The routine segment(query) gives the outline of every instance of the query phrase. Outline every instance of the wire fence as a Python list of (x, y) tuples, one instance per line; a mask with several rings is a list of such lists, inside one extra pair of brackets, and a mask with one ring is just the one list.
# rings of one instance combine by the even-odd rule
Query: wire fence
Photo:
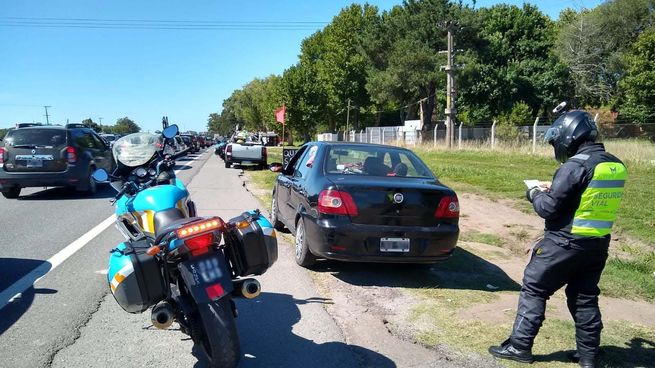
[[(494, 148), (499, 145), (530, 145), (534, 153), (539, 147), (547, 145), (543, 141), (543, 137), (551, 122), (544, 118), (536, 118), (532, 124), (528, 125), (510, 126), (493, 122), (474, 126), (468, 126), (461, 124), (456, 125), (454, 133), (454, 146), (460, 148), (473, 144)], [(318, 134), (318, 141), (339, 141), (358, 142), (405, 146), (427, 145), (440, 146), (446, 145), (447, 129), (444, 122), (438, 122), (432, 131), (421, 131), (409, 130), (404, 126), (370, 127), (357, 131)], [(599, 124), (600, 138), (605, 141), (616, 139), (634, 139), (649, 140), (655, 144), (655, 124), (645, 124), (641, 125), (629, 124)]]

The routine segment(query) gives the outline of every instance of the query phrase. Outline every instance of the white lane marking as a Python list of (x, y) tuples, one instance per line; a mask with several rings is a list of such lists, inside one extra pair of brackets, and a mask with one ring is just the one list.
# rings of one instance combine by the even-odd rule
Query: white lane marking
[(115, 222), (115, 216), (113, 215), (106, 219), (76, 240), (71, 243), (38, 267), (23, 277), (6, 289), (0, 293), (0, 309), (4, 308), (10, 301), (31, 287), (71, 256), (78, 251), (112, 224)]
[[(79, 238), (68, 245), (63, 249), (39, 266), (7, 288), (0, 293), (0, 310), (4, 308), (8, 303), (21, 296), (22, 293), (34, 285), (67, 259), (86, 245), (115, 222), (115, 215), (111, 215)], [(192, 162), (202, 157), (204, 153), (189, 161)]]

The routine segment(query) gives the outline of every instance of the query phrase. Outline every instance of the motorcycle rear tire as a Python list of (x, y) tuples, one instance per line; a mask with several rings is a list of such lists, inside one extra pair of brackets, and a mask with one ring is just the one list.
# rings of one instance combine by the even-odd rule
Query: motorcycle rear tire
[(201, 341), (194, 341), (205, 355), (210, 367), (215, 368), (221, 367), (230, 368), (237, 366), (241, 357), (239, 339), (236, 327), (235, 319), (232, 308), (231, 297), (228, 295), (216, 301), (206, 304), (198, 305), (198, 309), (202, 326)]

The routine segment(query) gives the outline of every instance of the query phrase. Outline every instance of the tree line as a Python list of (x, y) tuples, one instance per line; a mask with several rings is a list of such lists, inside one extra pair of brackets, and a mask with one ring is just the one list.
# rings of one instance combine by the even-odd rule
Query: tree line
[(549, 118), (553, 107), (565, 99), (574, 107), (599, 109), (615, 120), (638, 124), (655, 122), (655, 0), (608, 0), (592, 9), (565, 9), (555, 21), (531, 4), (519, 6), (503, 4), (480, 8), (446, 0), (408, 0), (382, 13), (376, 6), (353, 4), (345, 8), (327, 25), (302, 41), (298, 61), (280, 74), (252, 80), (223, 101), (221, 112), (209, 114), (208, 131), (227, 134), (237, 126), (252, 130), (281, 130), (281, 125), (275, 122), (274, 109), (286, 103), (287, 131), (293, 131), (298, 138), (308, 140), (317, 132), (344, 130), (348, 121), (350, 130), (368, 126), (401, 125), (404, 120), (422, 117), (425, 129), (431, 129), (436, 121), (443, 119), (446, 100), (445, 50), (447, 46), (444, 28), (438, 25), (447, 22), (455, 24), (454, 36), (455, 44), (457, 121), (473, 125), (497, 120), (506, 124), (524, 124), (538, 116)]
[(90, 118), (84, 119), (81, 123), (98, 133), (103, 133), (125, 135), (138, 132), (141, 130), (140, 126), (128, 117), (118, 118), (114, 125), (101, 125), (95, 122)]

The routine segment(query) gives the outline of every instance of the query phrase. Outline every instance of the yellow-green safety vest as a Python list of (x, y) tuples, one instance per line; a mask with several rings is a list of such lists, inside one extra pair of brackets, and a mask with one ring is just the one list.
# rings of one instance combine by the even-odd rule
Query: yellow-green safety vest
[(614, 222), (624, 193), (624, 187), (627, 176), (627, 171), (625, 166), (619, 162), (601, 162), (595, 166), (592, 179), (583, 193), (581, 197), (580, 205), (576, 211), (573, 220), (571, 234), (587, 237), (601, 237), (610, 234)]

